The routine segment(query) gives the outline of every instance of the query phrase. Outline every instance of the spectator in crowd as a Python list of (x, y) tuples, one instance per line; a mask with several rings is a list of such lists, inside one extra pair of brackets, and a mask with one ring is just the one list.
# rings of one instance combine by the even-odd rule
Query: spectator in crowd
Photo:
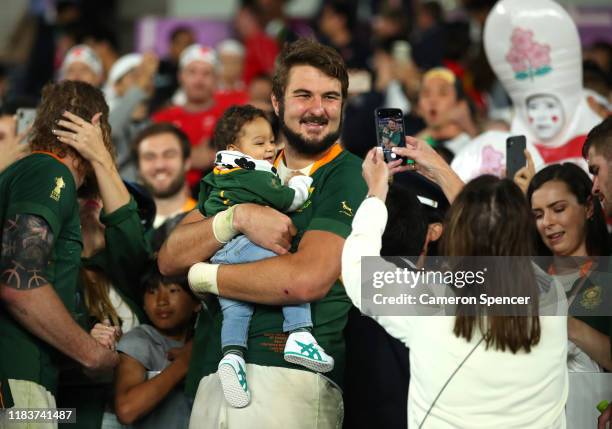
[(259, 12), (259, 19), (266, 33), (276, 41), (278, 46), (283, 46), (287, 43), (295, 42), (300, 35), (312, 37), (312, 30), (305, 24), (300, 26), (298, 22), (293, 21), (287, 16), (286, 9), (287, 4), (286, 0), (245, 0), (244, 3), (253, 3)]
[[(537, 278), (546, 279), (546, 275), (528, 262), (532, 251), (533, 223), (528, 205), (519, 188), (509, 180), (501, 180), (491, 176), (481, 176), (465, 186), (453, 202), (448, 214), (445, 234), (442, 239), (442, 254), (452, 257), (468, 255), (514, 256), (505, 261), (514, 276), (497, 277), (502, 281), (487, 285), (487, 289), (505, 296), (529, 296), (531, 304), (527, 312), (509, 308), (504, 315), (490, 315), (486, 317), (474, 306), (470, 312), (466, 306), (459, 307), (454, 317), (394, 316), (370, 315), (393, 336), (402, 340), (410, 349), (411, 384), (408, 399), (408, 427), (438, 426), (450, 421), (461, 427), (494, 426), (504, 427), (525, 425), (543, 427), (565, 428), (564, 408), (568, 383), (566, 366), (567, 342), (567, 322), (565, 317), (540, 317), (538, 308), (539, 292)], [(361, 256), (380, 254), (381, 234), (385, 227), (387, 212), (384, 204), (388, 191), (389, 170), (380, 151), (373, 149), (365, 159), (363, 171), (371, 196), (360, 206), (353, 223), (353, 230), (344, 247), (342, 263), (343, 281), (349, 296), (358, 308), (362, 308), (361, 287)], [(427, 143), (408, 140), (409, 147), (395, 149), (398, 153), (411, 152), (422, 160), (441, 161), (424, 147)], [(475, 293), (471, 288), (453, 288), (458, 297)], [(389, 263), (387, 269), (395, 269), (395, 265)]]
[[(154, 209), (153, 202), (135, 184), (118, 182), (122, 187), (102, 188), (99, 195), (83, 195), (79, 198), (81, 229), (83, 240), (82, 262), (77, 300), (77, 321), (100, 342), (113, 349), (114, 341), (147, 319), (142, 310), (141, 297), (136, 287), (150, 260), (150, 249), (143, 226), (147, 219), (141, 219), (139, 215), (153, 217)], [(112, 394), (112, 373), (91, 375), (83, 372), (81, 368), (71, 368), (60, 372), (60, 382), (57, 402), (60, 407), (79, 409), (80, 413), (75, 429), (93, 427), (112, 428), (118, 423), (110, 401)], [(103, 211), (103, 202), (115, 198), (125, 203), (114, 212)]]
[(376, 132), (373, 113), (376, 108), (400, 108), (404, 114), (404, 129), (406, 135), (415, 135), (425, 127), (422, 118), (416, 115), (414, 107), (416, 103), (420, 81), (420, 74), (411, 59), (407, 42), (402, 41), (380, 43), (375, 50), (374, 56), (375, 78), (372, 91), (357, 95), (348, 100), (346, 110), (342, 141), (348, 150), (362, 158), (376, 143)]
[(603, 71), (607, 75), (608, 79), (612, 80), (612, 43), (602, 40), (600, 40), (595, 42), (585, 49), (582, 57), (586, 60), (590, 60), (596, 63)]
[(412, 55), (414, 60), (421, 70), (427, 70), (434, 67), (438, 67), (442, 66), (444, 51), (445, 34), (444, 33), (444, 11), (442, 6), (438, 1), (432, 0), (421, 3), (417, 6), (415, 24), (415, 29), (410, 39), (412, 46)]
[[(230, 107), (219, 121), (215, 129), (214, 142), (217, 149), (215, 169), (202, 179), (198, 208), (204, 216), (211, 217), (231, 206), (244, 203), (261, 204), (283, 212), (292, 212), (301, 208), (309, 196), (312, 178), (299, 173), (289, 178), (287, 185), (283, 186), (273, 165), (277, 149), (272, 127), (263, 111), (249, 105)], [(223, 314), (221, 337), (223, 358), (217, 367), (226, 400), (234, 407), (240, 408), (249, 405), (251, 395), (246, 381), (245, 362), (249, 325), (254, 309), (250, 303), (223, 298), (218, 298)], [(328, 372), (333, 369), (334, 361), (317, 343), (312, 334), (312, 320), (310, 303), (283, 306), (283, 331), (289, 335), (284, 348), (284, 360), (320, 372)], [(242, 235), (231, 240), (211, 258), (211, 262), (217, 264), (238, 264), (258, 261), (276, 256), (276, 254), (253, 243), (246, 236)], [(191, 267), (189, 274), (190, 286), (197, 288), (199, 268), (206, 270), (206, 264), (198, 263)], [(302, 356), (300, 344), (311, 344), (312, 352), (310, 356)]]
[(170, 35), (168, 56), (160, 61), (157, 73), (155, 79), (155, 92), (151, 102), (151, 111), (156, 111), (165, 106), (179, 88), (179, 82), (178, 78), (179, 72), (179, 63), (182, 52), (188, 47), (196, 42), (194, 33), (191, 28), (184, 26), (178, 26), (171, 31)]
[[(107, 107), (102, 92), (83, 82), (67, 81), (46, 86), (32, 131), (30, 143), (33, 153), (10, 166), (0, 177), (3, 208), (1, 216), (3, 242), (1, 260), (0, 297), (7, 311), (0, 313), (0, 324), (3, 334), (0, 338), (0, 370), (8, 379), (16, 407), (55, 408), (58, 369), (52, 356), (59, 351), (89, 369), (106, 369), (114, 367), (118, 360), (117, 355), (100, 344), (77, 325), (73, 318), (78, 271), (80, 266), (81, 239), (76, 192), (83, 184), (95, 181), (107, 189), (116, 186), (110, 154), (111, 146)], [(117, 207), (117, 201), (108, 201), (107, 208), (112, 213)]]
[(605, 73), (598, 64), (590, 60), (583, 61), (583, 82), (585, 91), (589, 96), (594, 98), (598, 103), (602, 104), (609, 109), (612, 105), (612, 81)]
[(243, 91), (246, 89), (243, 79), (242, 81), (244, 66), (244, 46), (239, 42), (233, 39), (226, 39), (217, 45), (216, 49), (218, 53), (220, 66), (218, 91), (226, 92)]
[(217, 51), (219, 59), (219, 81), (218, 88), (215, 94), (215, 98), (218, 103), (225, 106), (238, 105), (242, 105), (248, 103), (248, 97), (247, 88), (242, 79), (244, 67), (244, 48), (241, 43), (233, 39), (226, 39), (217, 46)]
[(262, 74), (272, 75), (274, 68), (274, 63), (279, 51), (278, 45), (275, 39), (267, 35), (262, 24), (262, 19), (260, 10), (254, 2), (245, 2), (239, 9), (235, 18), (234, 26), (245, 48), (245, 52), (243, 80), (247, 86), (255, 76)]
[(226, 106), (220, 105), (215, 101), (214, 95), (216, 90), (218, 61), (214, 50), (205, 46), (194, 44), (185, 49), (181, 55), (180, 64), (179, 79), (186, 98), (186, 103), (181, 106), (172, 106), (155, 113), (152, 118), (154, 122), (170, 122), (178, 127), (187, 134), (192, 146), (192, 164), (187, 176), (187, 180), (190, 187), (195, 187), (198, 183), (202, 173), (211, 169), (214, 161), (214, 150), (210, 143), (215, 124)]
[(408, 18), (397, 5), (393, 5), (389, 3), (384, 6), (375, 17), (372, 22), (372, 35), (376, 42), (382, 42), (394, 40), (405, 40), (408, 38), (409, 30), (409, 22)]
[(191, 410), (191, 402), (182, 390), (183, 380), (188, 370), (192, 348), (191, 339), (196, 313), (200, 311), (202, 305), (189, 289), (186, 279), (173, 279), (161, 277), (155, 267), (144, 280), (144, 309), (151, 323), (138, 326), (122, 337), (117, 347), (120, 358), (115, 377), (115, 407), (120, 422), (136, 429), (164, 428), (187, 429)]
[(323, 3), (318, 22), (319, 39), (322, 43), (333, 47), (339, 51), (345, 62), (348, 69), (367, 69), (369, 53), (367, 45), (364, 41), (358, 39), (355, 33), (356, 19), (356, 6), (350, 2), (343, 0), (335, 0)]
[(137, 163), (140, 180), (152, 195), (155, 202), (156, 212), (153, 228), (158, 229), (167, 221), (181, 214), (185, 214), (196, 207), (196, 200), (190, 197), (186, 187), (186, 175), (191, 165), (191, 146), (187, 135), (174, 125), (166, 123), (153, 124), (146, 128), (135, 138), (133, 146)]
[(104, 79), (108, 79), (110, 76), (111, 69), (115, 63), (120, 57), (117, 39), (114, 33), (107, 28), (97, 26), (83, 36), (83, 43), (90, 46), (97, 55), (101, 62), (102, 63)]
[[(340, 148), (338, 140), (342, 116), (342, 106), (347, 93), (348, 77), (341, 58), (336, 51), (305, 38), (286, 46), (280, 56), (274, 80), (273, 103), (287, 141), (286, 149), (277, 157), (276, 167), (283, 182), (296, 170), (313, 177), (312, 194), (300, 211), (293, 214), (291, 219), (269, 208), (243, 203), (206, 220), (198, 211), (190, 213), (171, 235), (159, 253), (159, 265), (163, 274), (184, 273), (193, 263), (206, 260), (240, 231), (253, 242), (282, 256), (247, 264), (231, 265), (209, 265), (209, 291), (224, 297), (263, 304), (283, 305), (289, 303), (317, 301), (313, 309), (314, 332), (325, 333), (316, 340), (334, 358), (335, 366), (329, 377), (334, 383), (341, 383), (345, 363), (343, 331), (350, 306), (338, 281), (340, 269), (340, 250), (349, 231), (353, 208), (360, 202), (365, 194), (364, 184), (358, 174), (358, 160)], [(193, 360), (186, 386), (191, 395), (198, 389), (191, 418), (192, 427), (220, 427), (227, 417), (233, 426), (284, 427), (289, 418), (295, 428), (337, 427), (342, 419), (342, 400), (340, 392), (327, 379), (284, 362), (282, 349), (275, 344), (284, 344), (287, 338), (282, 332), (283, 317), (279, 308), (257, 305), (252, 319), (248, 344), (247, 367), (251, 392), (259, 399), (244, 409), (236, 410), (226, 405), (216, 371), (221, 355), (220, 341), (221, 314), (217, 306), (209, 306), (196, 328)], [(204, 293), (207, 289), (204, 281), (197, 293)], [(313, 346), (304, 345), (305, 354)], [(274, 413), (262, 412), (274, 408)], [(291, 236), (297, 231), (294, 243)]]
[(577, 316), (569, 318), (568, 331), (570, 339), (568, 354), (568, 369), (573, 372), (600, 372), (602, 367), (611, 370), (610, 341), (608, 336), (609, 318), (599, 316), (599, 307), (595, 306), (585, 309), (580, 304), (595, 284), (600, 284), (597, 275), (606, 259), (597, 257), (609, 255), (608, 236), (603, 212), (598, 200), (591, 197), (592, 183), (587, 174), (579, 167), (571, 163), (549, 165), (536, 174), (531, 181), (527, 194), (535, 218), (539, 236), (540, 254), (554, 255), (547, 272), (559, 280), (568, 295), (569, 314)]
[[(609, 317), (602, 317), (601, 309), (610, 305), (605, 296), (598, 302), (589, 303), (590, 296), (598, 290), (598, 285), (609, 283), (610, 279), (605, 277), (608, 263), (608, 236), (604, 216), (599, 201), (591, 196), (592, 183), (587, 174), (574, 163), (552, 164), (536, 174), (529, 185), (527, 196), (531, 204), (539, 234), (540, 254), (554, 256), (543, 260), (543, 266), (563, 287), (567, 295), (569, 310), (568, 329), (568, 352), (567, 363), (569, 372), (601, 372), (612, 367), (612, 358), (610, 354)], [(574, 398), (567, 403), (566, 411), (569, 427), (578, 427), (584, 414), (579, 410), (590, 409), (592, 404), (582, 404)], [(575, 388), (579, 393), (588, 385), (587, 389), (605, 389), (605, 378), (586, 379), (579, 378), (571, 386), (570, 399)]]
[(442, 150), (446, 153), (450, 152), (448, 163), (454, 155), (470, 142), (471, 138), (476, 135), (478, 131), (474, 122), (469, 106), (462, 89), (461, 83), (450, 70), (443, 68), (436, 68), (430, 70), (423, 76), (418, 105), (418, 111), (425, 121), (427, 128), (417, 135), (438, 150)]
[(101, 85), (103, 81), (104, 72), (102, 64), (96, 53), (89, 47), (85, 45), (77, 45), (68, 51), (61, 65), (59, 80), (68, 80), (85, 82), (97, 87)]
[(248, 88), (248, 96), (249, 100), (248, 103), (272, 115), (273, 109), (271, 102), (272, 88), (272, 79), (266, 73), (261, 75), (258, 75), (253, 78)]
[(148, 116), (148, 106), (147, 102), (153, 91), (153, 82), (158, 64), (157, 57), (151, 53), (143, 54), (128, 54), (120, 58), (112, 67), (107, 81), (105, 90), (110, 111), (109, 121), (111, 125), (113, 141), (116, 151), (119, 171), (123, 179), (135, 182), (137, 175), (136, 161), (132, 155), (132, 142), (137, 134), (150, 123)]

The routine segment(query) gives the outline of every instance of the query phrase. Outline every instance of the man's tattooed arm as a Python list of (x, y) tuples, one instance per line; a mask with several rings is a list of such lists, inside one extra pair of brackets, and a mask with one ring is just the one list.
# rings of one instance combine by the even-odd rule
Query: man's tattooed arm
[(41, 216), (26, 214), (19, 214), (5, 221), (2, 233), (2, 248), (0, 256), (0, 284), (16, 289), (28, 290), (41, 287), (49, 284), (48, 280), (42, 274), (49, 261), (54, 243), (54, 236), (48, 223)]

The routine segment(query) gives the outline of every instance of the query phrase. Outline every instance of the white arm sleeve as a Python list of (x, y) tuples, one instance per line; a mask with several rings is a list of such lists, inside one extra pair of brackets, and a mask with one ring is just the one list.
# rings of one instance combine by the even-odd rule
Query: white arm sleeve
[[(387, 210), (385, 204), (378, 198), (372, 197), (364, 200), (355, 215), (352, 225), (352, 232), (345, 242), (342, 257), (342, 280), (347, 294), (357, 308), (362, 309), (361, 296), (362, 281), (361, 276), (361, 262), (363, 256), (380, 256), (380, 250), (382, 246), (382, 237), (387, 221)], [(381, 325), (389, 334), (398, 339), (408, 346), (413, 316), (385, 316), (369, 315)], [(392, 269), (396, 267), (389, 262), (389, 267), (381, 267), (381, 269)]]
[(307, 199), (309, 194), (309, 189), (313, 181), (311, 177), (303, 175), (299, 175), (291, 178), (286, 185), (295, 191), (295, 195), (292, 203), (286, 212), (292, 212), (296, 210), (302, 206)]

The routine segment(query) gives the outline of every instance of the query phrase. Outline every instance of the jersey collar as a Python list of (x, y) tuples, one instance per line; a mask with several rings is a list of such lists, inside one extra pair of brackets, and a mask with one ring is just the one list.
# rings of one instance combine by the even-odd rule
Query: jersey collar
[[(316, 161), (311, 167), (309, 175), (311, 176), (320, 168), (329, 163), (339, 156), (343, 151), (343, 149), (339, 142), (336, 142), (333, 146), (328, 149), (321, 158)], [(281, 160), (284, 160), (284, 149), (279, 152), (274, 162), (274, 166), (278, 169)]]

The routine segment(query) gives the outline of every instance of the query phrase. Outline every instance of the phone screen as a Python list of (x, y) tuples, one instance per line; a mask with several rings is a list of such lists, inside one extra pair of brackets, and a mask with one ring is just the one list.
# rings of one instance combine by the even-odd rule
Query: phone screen
[(405, 138), (403, 118), (402, 110), (393, 108), (394, 109), (376, 109), (375, 116), (378, 144), (383, 150), (385, 161), (389, 162), (400, 158), (390, 150), (394, 147), (401, 147), (405, 146)]
[(18, 135), (26, 131), (34, 121), (36, 117), (36, 109), (30, 108), (19, 108), (16, 113), (17, 119), (16, 133)]
[(526, 138), (522, 135), (517, 136), (512, 136), (507, 139), (506, 144), (506, 178), (513, 179), (518, 170), (526, 166), (526, 158), (524, 152), (526, 148)]

